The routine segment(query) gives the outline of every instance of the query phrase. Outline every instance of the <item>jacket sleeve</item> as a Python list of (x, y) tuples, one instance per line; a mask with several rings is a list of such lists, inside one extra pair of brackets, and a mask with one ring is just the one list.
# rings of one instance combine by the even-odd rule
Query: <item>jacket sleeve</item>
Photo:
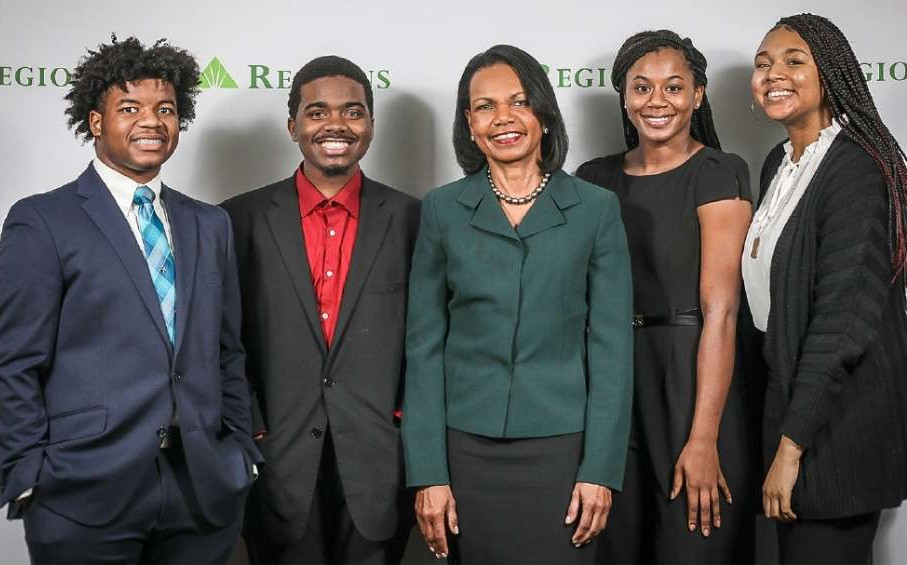
[(255, 446), (251, 436), (251, 405), (248, 382), (245, 376), (245, 353), (241, 339), (241, 301), (232, 225), (228, 215), (224, 210), (217, 209), (222, 219), (225, 232), (225, 253), (222, 276), (223, 298), (220, 338), (220, 357), (222, 404), (222, 412), (225, 424), (235, 432), (237, 440), (241, 443), (250, 456), (253, 463), (261, 464), (263, 459)]
[(423, 202), (420, 227), (416, 241), (410, 276), (406, 331), (406, 371), (403, 409), (402, 432), (408, 487), (449, 484), (447, 460), (444, 349), (448, 326), (448, 295), (446, 269), (446, 256), (441, 239), (433, 197), (430, 193)]
[(617, 490), (622, 487), (629, 436), (633, 389), (632, 284), (628, 245), (616, 196), (604, 190), (607, 199), (588, 269), (588, 320), (587, 341), (588, 393), (586, 411), (584, 456), (577, 475), (577, 481), (599, 484)]
[[(47, 440), (47, 419), (42, 382), (53, 362), (64, 284), (58, 253), (48, 225), (35, 207), (26, 200), (14, 205), (7, 216), (0, 239), (0, 485), (0, 506), (6, 504), (37, 484), (44, 457), (44, 450)], [(15, 515), (12, 502), (10, 512)]]
[(836, 171), (828, 176), (832, 182), (817, 209), (817, 241), (814, 290), (811, 300), (809, 321), (792, 385), (791, 397), (782, 426), (782, 433), (804, 448), (812, 448), (817, 433), (827, 422), (842, 391), (844, 381), (875, 340), (892, 280), (889, 252), (888, 211), (884, 182), (873, 162), (866, 158), (854, 163), (836, 163)]

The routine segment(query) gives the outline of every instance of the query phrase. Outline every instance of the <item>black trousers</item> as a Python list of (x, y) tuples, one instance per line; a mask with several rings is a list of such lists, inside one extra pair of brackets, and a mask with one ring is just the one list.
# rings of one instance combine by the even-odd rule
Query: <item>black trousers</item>
[(239, 536), (243, 517), (237, 516), (235, 522), (221, 529), (208, 526), (200, 516), (189, 479), (184, 456), (179, 448), (161, 451), (155, 462), (158, 471), (156, 484), (149, 485), (143, 496), (132, 505), (128, 514), (103, 527), (85, 526), (56, 513), (40, 503), (40, 495), (24, 513), (25, 536), (32, 562), (36, 564), (137, 563), (206, 564), (226, 563)]
[(872, 544), (880, 519), (880, 511), (858, 516), (827, 520), (802, 520), (789, 524), (777, 524), (780, 559), (780, 564), (847, 564), (866, 565), (870, 562)]
[[(247, 533), (246, 541), (250, 562), (257, 565), (324, 564), (392, 564), (399, 563), (404, 552), (413, 520), (399, 526), (396, 536), (388, 540), (373, 541), (365, 538), (356, 528), (351, 517), (344, 495), (330, 432), (326, 432), (315, 493), (303, 536), (298, 542), (288, 545), (275, 545), (258, 531)], [(412, 515), (412, 505), (405, 509)]]
[(540, 438), (514, 439), (489, 438), (448, 429), (448, 453), (451, 488), (456, 501), (460, 535), (454, 536), (448, 531), (452, 562), (471, 564), (505, 563), (522, 564), (544, 563), (549, 564), (594, 563), (596, 541), (577, 549), (570, 542), (576, 527), (564, 523), (582, 453), (583, 433)]

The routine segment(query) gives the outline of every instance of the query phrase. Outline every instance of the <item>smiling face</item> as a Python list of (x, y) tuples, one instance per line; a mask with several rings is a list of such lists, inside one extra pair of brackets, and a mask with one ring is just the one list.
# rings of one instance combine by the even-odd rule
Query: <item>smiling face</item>
[(768, 33), (759, 47), (755, 58), (751, 84), (752, 93), (755, 101), (764, 111), (769, 118), (780, 122), (786, 126), (794, 126), (800, 124), (821, 123), (826, 112), (817, 65), (808, 46), (798, 33), (785, 27), (781, 27)]
[(542, 126), (530, 106), (529, 99), (515, 71), (507, 64), (497, 64), (478, 70), (471, 79), (469, 89), (469, 109), (465, 112), (471, 133), (477, 146), (490, 162), (505, 164), (524, 162), (533, 166), (541, 160)]
[(359, 161), (365, 155), (373, 136), (373, 119), (368, 111), (364, 87), (360, 83), (343, 76), (330, 76), (314, 80), (301, 86), (301, 99), (295, 117), (288, 119), (288, 130), (293, 140), (297, 142), (304, 158), (306, 176), (318, 186), (318, 177), (350, 176), (357, 170)]
[(179, 141), (179, 122), (174, 85), (159, 79), (145, 79), (126, 83), (126, 91), (113, 84), (103, 97), (99, 110), (89, 112), (89, 126), (95, 141), (96, 154), (101, 161), (115, 170), (139, 183), (148, 182), (158, 174), (161, 166), (173, 153)]
[(627, 71), (625, 93), (626, 112), (630, 121), (638, 131), (641, 142), (662, 143), (681, 138), (688, 138), (693, 111), (702, 101), (704, 87), (695, 85), (693, 74), (683, 54), (675, 49), (663, 48), (640, 57)]

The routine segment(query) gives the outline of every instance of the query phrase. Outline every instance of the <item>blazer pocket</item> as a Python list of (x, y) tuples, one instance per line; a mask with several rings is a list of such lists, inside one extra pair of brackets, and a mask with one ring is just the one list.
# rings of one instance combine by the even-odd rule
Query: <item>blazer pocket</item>
[(99, 406), (65, 413), (51, 417), (48, 421), (48, 445), (97, 435), (106, 430), (107, 409), (103, 406)]
[(366, 292), (371, 293), (387, 293), (400, 292), (405, 289), (406, 283), (404, 282), (395, 282), (391, 283), (387, 282), (378, 282), (367, 285)]
[(202, 286), (212, 286), (221, 284), (222, 279), (222, 275), (220, 271), (212, 271), (203, 273), (200, 278)]

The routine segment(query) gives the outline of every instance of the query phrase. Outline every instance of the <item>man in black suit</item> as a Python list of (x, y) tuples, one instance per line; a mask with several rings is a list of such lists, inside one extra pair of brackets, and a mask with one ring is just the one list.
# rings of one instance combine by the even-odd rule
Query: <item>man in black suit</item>
[(303, 162), (289, 178), (229, 200), (223, 204), (233, 220), (243, 302), (243, 340), (248, 352), (247, 369), (253, 392), (253, 429), (267, 463), (250, 498), (245, 534), (253, 563), (297, 563), (301, 562), (386, 563), (399, 561), (411, 523), (412, 506), (404, 501), (402, 460), (399, 430), (407, 276), (419, 219), (419, 201), (365, 177), (358, 166), (373, 137), (373, 95), (368, 79), (358, 66), (341, 57), (329, 56), (311, 60), (295, 75), (289, 98), (288, 131), (302, 152)]

